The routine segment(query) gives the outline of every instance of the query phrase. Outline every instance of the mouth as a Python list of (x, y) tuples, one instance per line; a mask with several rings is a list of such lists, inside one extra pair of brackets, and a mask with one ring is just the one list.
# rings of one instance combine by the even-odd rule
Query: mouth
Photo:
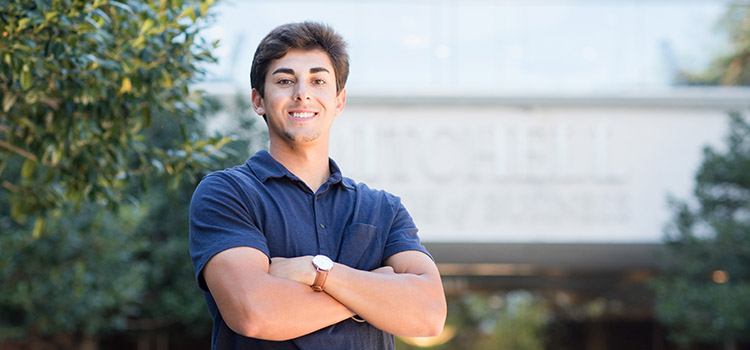
[(295, 119), (308, 119), (313, 117), (317, 115), (317, 113), (316, 112), (302, 111), (293, 111), (288, 113), (289, 116)]

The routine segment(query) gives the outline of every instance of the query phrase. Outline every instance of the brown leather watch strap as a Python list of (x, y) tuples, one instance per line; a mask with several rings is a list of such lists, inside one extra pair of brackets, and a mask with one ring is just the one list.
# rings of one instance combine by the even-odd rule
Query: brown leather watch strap
[(316, 277), (314, 281), (313, 285), (310, 286), (313, 290), (317, 292), (321, 292), (323, 291), (323, 287), (327, 278), (329, 270), (323, 270), (319, 268), (316, 268)]

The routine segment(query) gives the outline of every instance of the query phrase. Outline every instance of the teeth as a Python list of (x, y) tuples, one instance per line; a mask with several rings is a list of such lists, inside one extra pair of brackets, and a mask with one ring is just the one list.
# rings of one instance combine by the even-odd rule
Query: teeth
[(292, 116), (295, 118), (309, 118), (314, 116), (316, 114), (312, 112), (308, 112), (306, 113), (292, 113)]

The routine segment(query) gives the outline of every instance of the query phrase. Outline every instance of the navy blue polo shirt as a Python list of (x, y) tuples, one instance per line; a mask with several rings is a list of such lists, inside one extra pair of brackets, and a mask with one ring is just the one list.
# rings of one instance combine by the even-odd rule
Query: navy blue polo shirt
[(369, 271), (380, 267), (386, 258), (401, 251), (417, 250), (429, 255), (420, 242), (415, 224), (398, 197), (383, 191), (375, 190), (343, 176), (333, 159), (329, 161), (331, 176), (315, 193), (303, 182), (263, 150), (254, 155), (243, 165), (209, 174), (199, 184), (193, 196), (190, 209), (190, 251), (198, 284), (203, 291), (213, 322), (212, 349), (394, 349), (393, 336), (365, 323), (360, 323), (349, 319), (299, 338), (281, 342), (252, 339), (237, 334), (227, 327), (205, 282), (202, 273), (204, 266), (215, 254), (230, 248), (242, 246), (253, 247), (265, 253), (269, 258), (324, 254), (335, 261), (357, 269)]

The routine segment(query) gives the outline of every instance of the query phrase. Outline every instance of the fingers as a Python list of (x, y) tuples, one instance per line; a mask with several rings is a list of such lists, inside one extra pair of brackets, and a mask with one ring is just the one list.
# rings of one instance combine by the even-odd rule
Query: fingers
[(269, 270), (269, 274), (273, 276), (287, 279), (306, 284), (311, 284), (315, 277), (315, 269), (311, 262), (312, 256), (301, 256), (303, 257), (285, 258), (280, 257), (272, 258)]
[(371, 271), (371, 272), (385, 274), (393, 274), (395, 273), (394, 269), (390, 266), (383, 266), (376, 269)]

